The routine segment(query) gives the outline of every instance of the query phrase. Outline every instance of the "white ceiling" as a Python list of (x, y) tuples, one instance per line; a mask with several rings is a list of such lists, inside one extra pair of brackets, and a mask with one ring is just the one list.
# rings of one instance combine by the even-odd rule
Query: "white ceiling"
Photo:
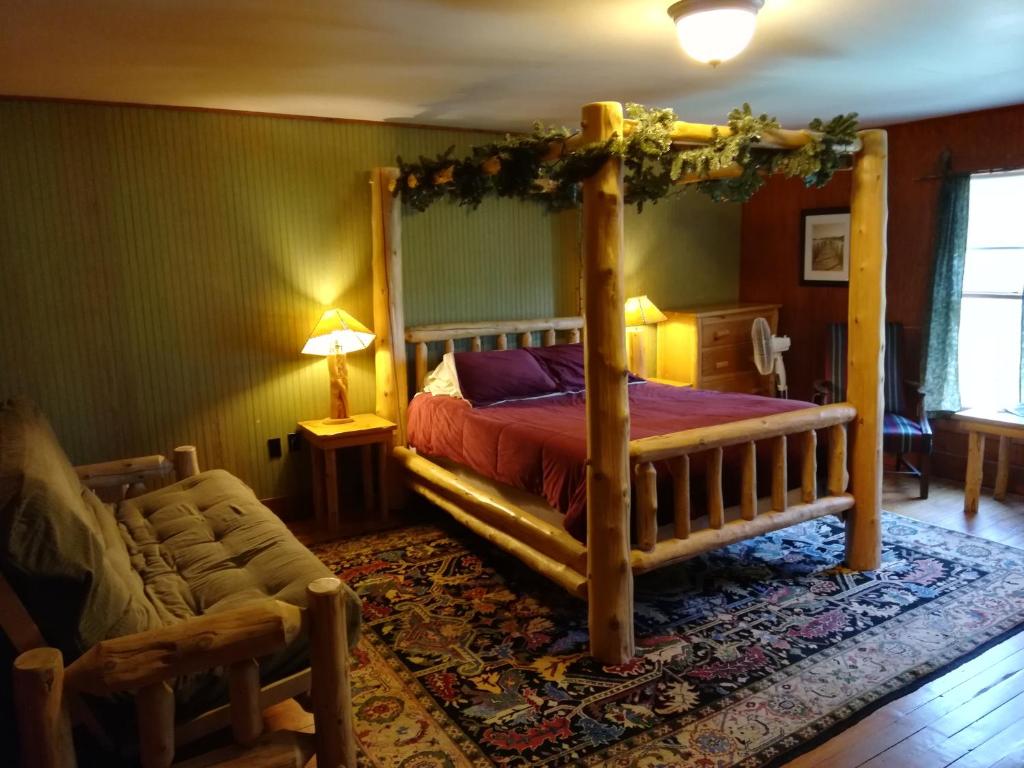
[(663, 0), (0, 0), (0, 94), (221, 108), (279, 113), (520, 130), (536, 119), (570, 125), (578, 121), (579, 105), (594, 100), (636, 101), (651, 106), (671, 106), (686, 121), (721, 121), (730, 107), (746, 101), (792, 125), (854, 109), (874, 124), (1024, 102), (1024, 0), (766, 0), (752, 46), (739, 58), (714, 69), (691, 62), (680, 52)]

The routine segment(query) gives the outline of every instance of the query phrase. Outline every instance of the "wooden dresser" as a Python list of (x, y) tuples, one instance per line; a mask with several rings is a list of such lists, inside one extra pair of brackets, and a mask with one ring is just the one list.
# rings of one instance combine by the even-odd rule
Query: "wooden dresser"
[(754, 364), (750, 327), (757, 316), (766, 318), (774, 335), (778, 326), (778, 304), (719, 304), (676, 310), (664, 310), (667, 320), (658, 326), (657, 377), (692, 383), (696, 388), (770, 395), (775, 394), (775, 376), (760, 376)]

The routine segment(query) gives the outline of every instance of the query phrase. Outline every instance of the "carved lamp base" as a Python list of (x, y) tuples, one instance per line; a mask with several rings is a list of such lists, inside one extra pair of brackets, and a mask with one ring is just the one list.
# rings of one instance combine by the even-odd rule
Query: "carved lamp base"
[(327, 358), (330, 387), (330, 415), (322, 421), (326, 424), (340, 424), (350, 422), (354, 420), (350, 415), (347, 391), (348, 377), (346, 355), (340, 352), (328, 354)]

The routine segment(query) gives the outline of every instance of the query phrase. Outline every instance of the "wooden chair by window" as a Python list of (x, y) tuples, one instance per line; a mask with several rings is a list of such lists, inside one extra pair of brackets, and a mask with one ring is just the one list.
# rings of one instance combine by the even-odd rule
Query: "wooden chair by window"
[[(932, 432), (923, 403), (923, 393), (918, 382), (904, 379), (901, 365), (902, 343), (902, 324), (891, 322), (885, 325), (885, 365), (883, 441), (884, 451), (896, 454), (896, 471), (918, 477), (920, 482), (920, 498), (928, 499), (932, 446)], [(815, 382), (815, 402), (822, 404), (845, 401), (846, 397), (847, 347), (847, 324), (830, 324), (827, 328), (827, 340), (825, 346), (825, 379)], [(917, 454), (917, 467), (906, 459), (908, 453)]]

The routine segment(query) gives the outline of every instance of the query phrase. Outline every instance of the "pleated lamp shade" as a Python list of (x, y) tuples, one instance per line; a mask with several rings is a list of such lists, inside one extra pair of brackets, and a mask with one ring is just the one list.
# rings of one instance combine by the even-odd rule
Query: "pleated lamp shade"
[(345, 354), (366, 348), (374, 338), (374, 334), (362, 324), (342, 309), (328, 309), (323, 314), (301, 351), (306, 354), (326, 356), (332, 353), (341, 353)]
[(625, 323), (627, 327), (635, 327), (660, 323), (668, 318), (656, 307), (646, 295), (627, 298), (625, 305)]

